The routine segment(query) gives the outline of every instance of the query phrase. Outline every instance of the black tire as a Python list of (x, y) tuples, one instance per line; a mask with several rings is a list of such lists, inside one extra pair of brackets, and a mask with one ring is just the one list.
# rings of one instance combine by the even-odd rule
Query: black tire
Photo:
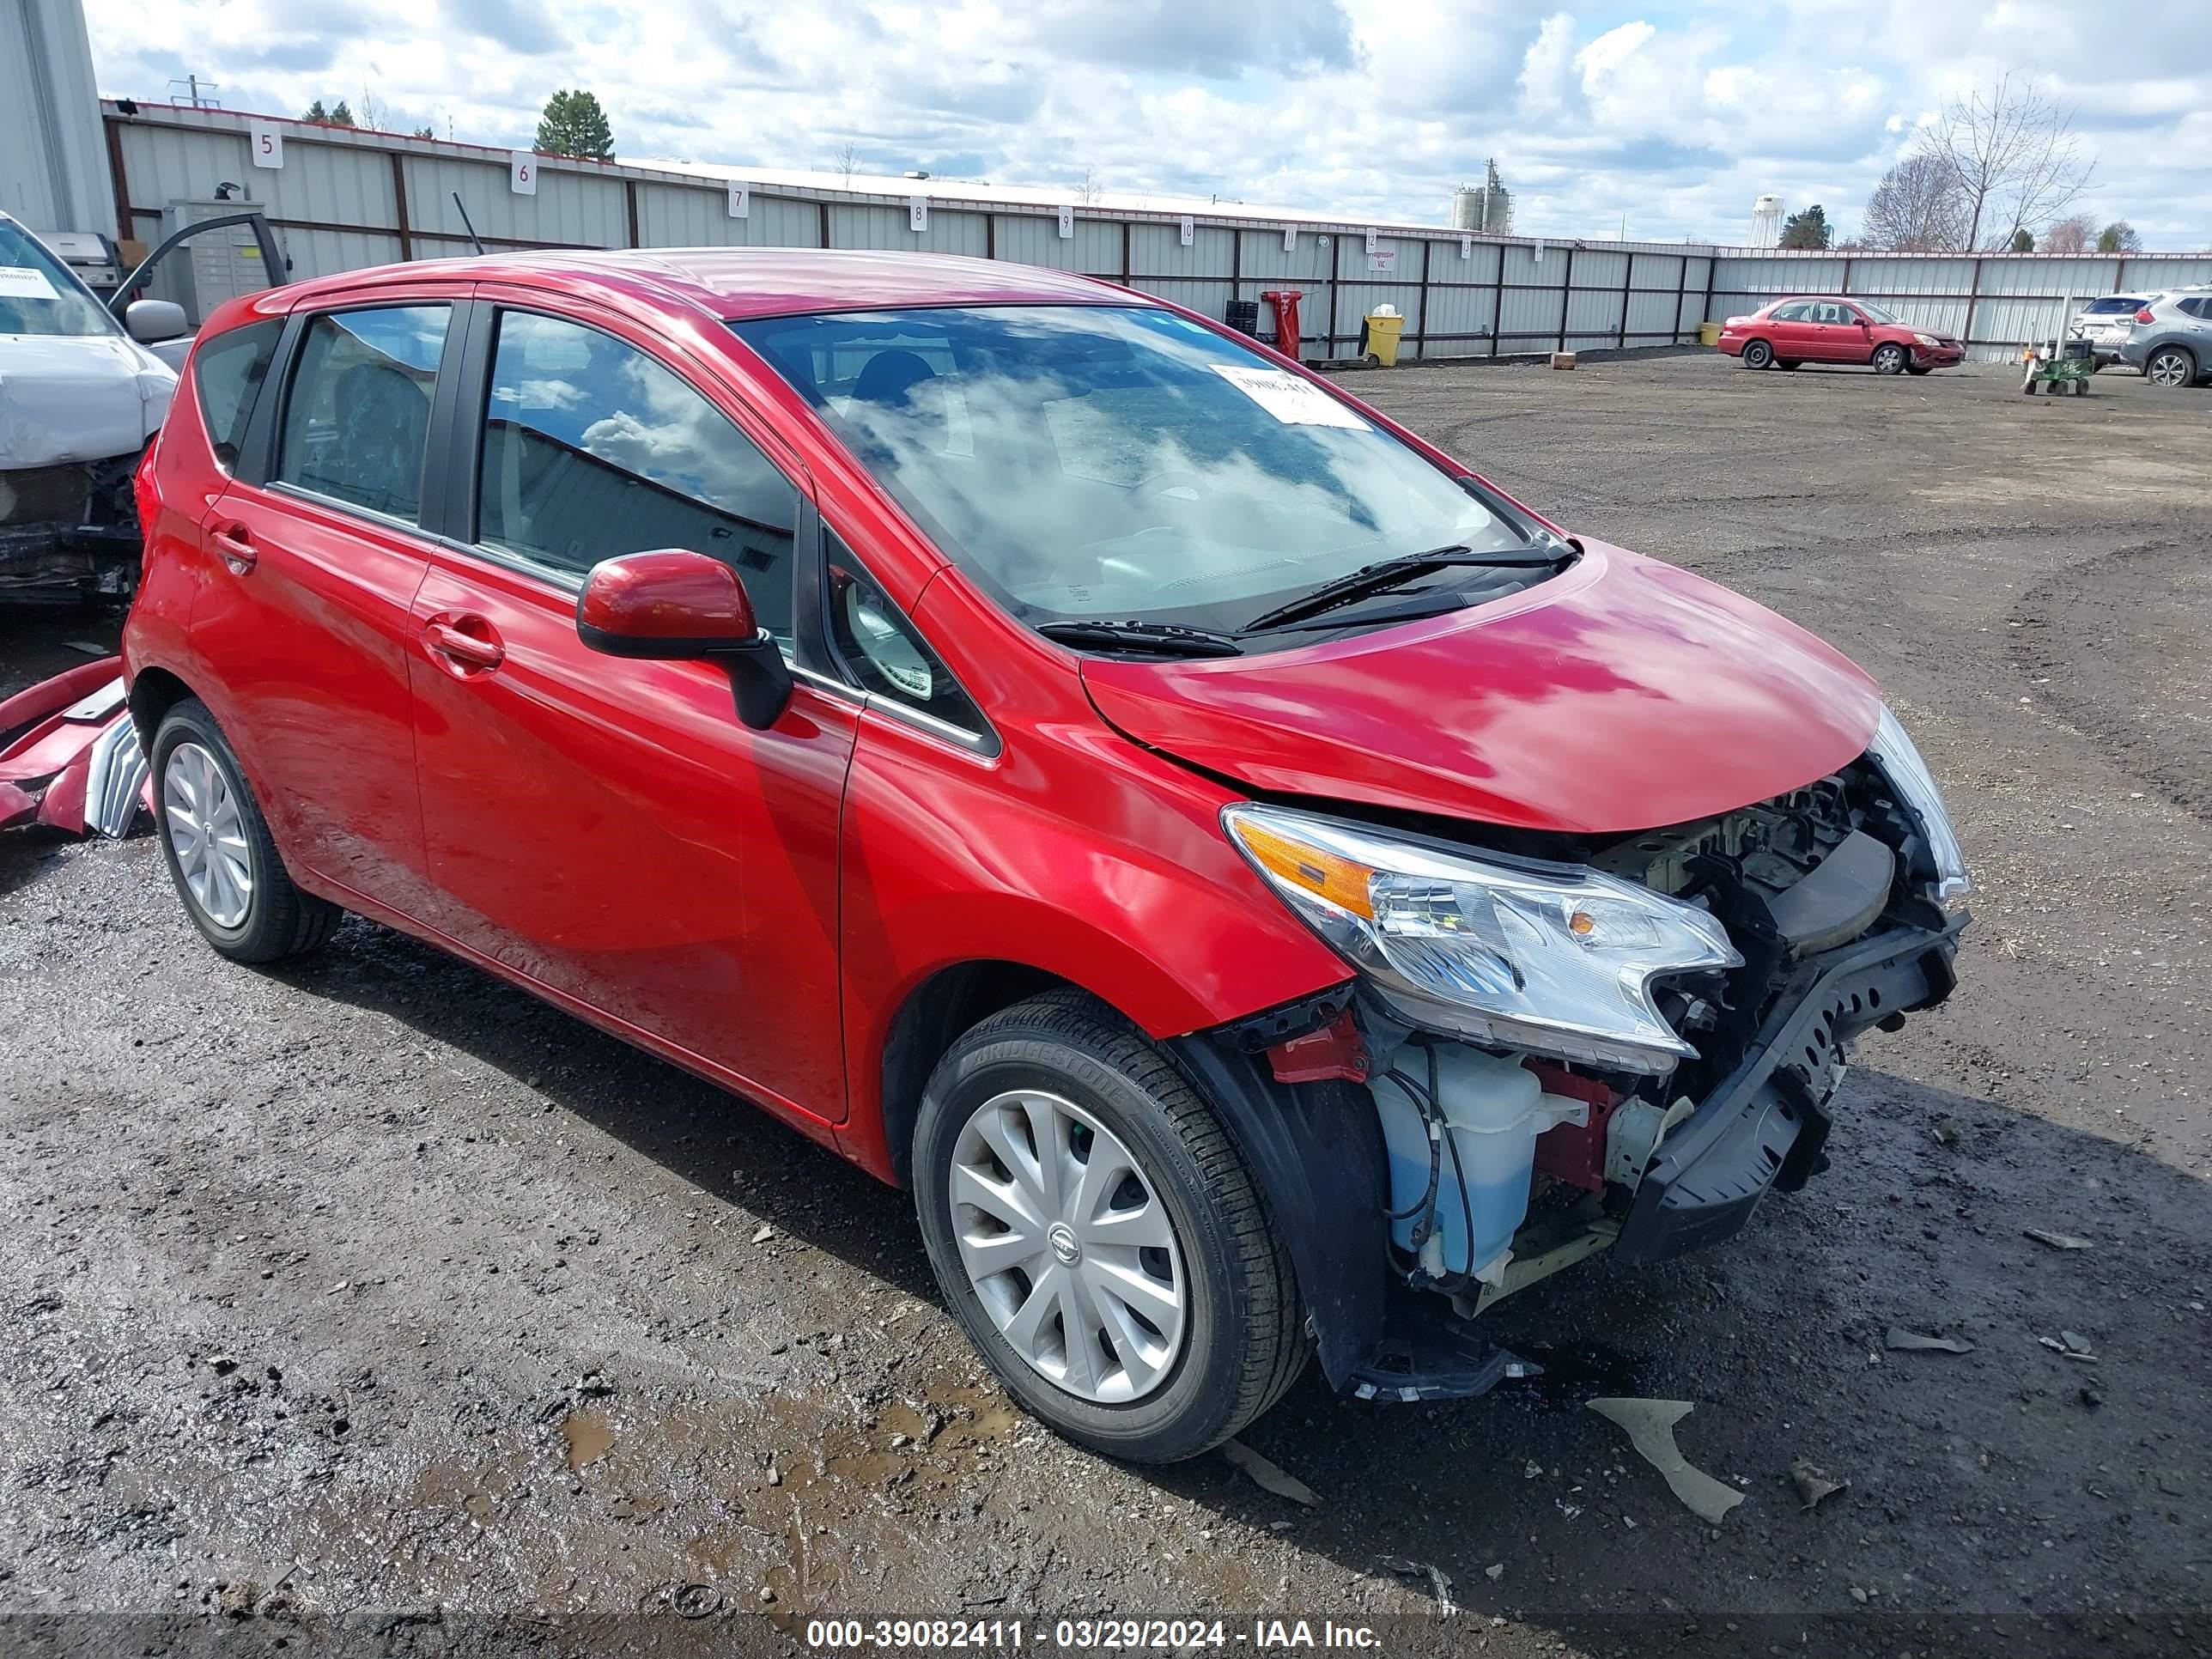
[(1741, 356), (1742, 366), (1747, 369), (1763, 370), (1770, 367), (1774, 361), (1774, 354), (1771, 344), (1763, 340), (1754, 339), (1745, 343)]
[[(234, 753), (210, 712), (198, 699), (185, 699), (167, 710), (157, 728), (149, 759), (156, 826), (165, 862), (188, 915), (209, 945), (234, 962), (262, 963), (311, 951), (323, 945), (343, 914), (339, 908), (293, 884), (270, 836), (264, 816)], [(252, 890), (242, 916), (228, 927), (217, 921), (194, 895), (180, 865), (169, 820), (168, 769), (173, 756), (185, 744), (195, 745), (210, 757), (235, 800)]]
[[(1101, 1003), (1078, 993), (1044, 994), (999, 1012), (964, 1034), (938, 1065), (927, 1087), (915, 1131), (914, 1188), (920, 1226), (944, 1297), (982, 1357), (1023, 1407), (1060, 1434), (1100, 1453), (1133, 1462), (1165, 1463), (1195, 1456), (1224, 1442), (1273, 1406), (1295, 1381), (1310, 1356), (1291, 1265), (1265, 1202), (1221, 1121), (1160, 1050)], [(1096, 1117), (1132, 1154), (1174, 1230), (1189, 1304), (1182, 1346), (1158, 1385), (1127, 1403), (1100, 1404), (1066, 1390), (1016, 1352), (986, 1310), (960, 1255), (951, 1200), (953, 1161), (962, 1132), (985, 1103), (1019, 1088), (1051, 1092)]]
[(1876, 374), (1894, 375), (1905, 373), (1911, 366), (1910, 355), (1904, 347), (1893, 342), (1877, 347), (1872, 356), (1872, 365)]
[(2161, 345), (2149, 354), (2143, 366), (2143, 377), (2163, 390), (2179, 389), (2195, 386), (2200, 373), (2200, 367), (2195, 355), (2186, 348), (2178, 345)]

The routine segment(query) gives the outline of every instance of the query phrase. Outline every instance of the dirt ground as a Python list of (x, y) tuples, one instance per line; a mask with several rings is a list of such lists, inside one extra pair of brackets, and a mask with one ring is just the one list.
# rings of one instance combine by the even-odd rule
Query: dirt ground
[[(1266, 1619), (1366, 1627), (1384, 1653), (2201, 1654), (2212, 1638), (2212, 392), (2171, 394), (2108, 374), (2087, 399), (2024, 400), (2002, 368), (1896, 381), (1843, 371), (1754, 374), (1697, 355), (1579, 368), (1411, 368), (1348, 384), (1574, 528), (1679, 562), (1747, 592), (1843, 646), (1882, 680), (1945, 785), (1980, 884), (1952, 1003), (1864, 1046), (1844, 1095), (1832, 1171), (1722, 1249), (1655, 1270), (1586, 1265), (1498, 1309), (1498, 1324), (1547, 1375), (1449, 1407), (1352, 1404), (1310, 1377), (1245, 1439), (1319, 1494), (1306, 1509), (1212, 1458), (1161, 1473), (1110, 1466), (1043, 1434), (988, 1382), (934, 1297), (907, 1201), (735, 1102), (410, 940), (350, 921), (321, 956), (270, 974), (223, 963), (191, 933), (150, 839), (81, 844), (15, 833), (0, 844), (0, 1647), (71, 1653), (765, 1651), (804, 1643), (812, 1617), (1022, 1619), (1025, 1644), (1054, 1649), (1059, 1618), (1219, 1617), (1225, 1650), (1259, 1646)], [(1584, 1400), (1605, 1393), (1690, 1400), (1680, 1449), (1746, 1497), (1717, 1528), (1697, 1520)], [(113, 624), (47, 616), (0, 626), (0, 691), (80, 656), (65, 645)], [(1804, 1458), (1850, 1486), (1807, 1511), (1788, 1474)], [(1972, 1352), (1885, 1351), (1890, 1326), (1965, 1338)], [(2039, 1345), (2069, 1332), (2094, 1361)], [(2054, 1250), (2030, 1226), (2093, 1241)]]

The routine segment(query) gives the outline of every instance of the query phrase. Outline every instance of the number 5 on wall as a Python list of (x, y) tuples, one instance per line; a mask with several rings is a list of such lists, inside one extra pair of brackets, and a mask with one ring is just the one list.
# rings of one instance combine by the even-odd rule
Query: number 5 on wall
[(252, 161), (256, 167), (281, 169), (283, 164), (283, 134), (280, 128), (271, 123), (254, 122), (249, 124), (248, 137)]

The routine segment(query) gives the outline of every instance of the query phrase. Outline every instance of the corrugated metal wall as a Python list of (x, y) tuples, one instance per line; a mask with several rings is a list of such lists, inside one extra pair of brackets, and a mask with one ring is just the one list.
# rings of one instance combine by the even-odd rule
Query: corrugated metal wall
[[(109, 156), (125, 234), (155, 240), (168, 203), (210, 198), (227, 181), (268, 213), (299, 276), (467, 251), (456, 191), (491, 247), (768, 246), (920, 250), (1015, 260), (1122, 281), (1216, 318), (1274, 288), (1300, 291), (1304, 356), (1340, 358), (1358, 349), (1364, 318), (1386, 302), (1407, 319), (1402, 356), (1415, 359), (1661, 346), (1694, 341), (1698, 322), (1753, 310), (1781, 294), (1848, 292), (1883, 304), (1911, 324), (1961, 335), (1984, 356), (2008, 356), (2021, 340), (2053, 330), (2067, 299), (2212, 279), (2212, 256), (1894, 255), (1710, 249), (1698, 245), (1461, 237), (1434, 227), (1261, 222), (1224, 216), (1195, 215), (1186, 246), (1180, 216), (1076, 210), (1072, 238), (1060, 238), (1056, 208), (932, 198), (923, 230), (912, 228), (906, 199), (840, 190), (750, 191), (747, 218), (731, 218), (724, 180), (617, 165), (540, 157), (534, 196), (510, 189), (508, 151), (283, 121), (283, 167), (253, 167), (246, 138), (254, 118), (234, 112), (106, 105)], [(1274, 337), (1271, 308), (1261, 303), (1261, 337)]]

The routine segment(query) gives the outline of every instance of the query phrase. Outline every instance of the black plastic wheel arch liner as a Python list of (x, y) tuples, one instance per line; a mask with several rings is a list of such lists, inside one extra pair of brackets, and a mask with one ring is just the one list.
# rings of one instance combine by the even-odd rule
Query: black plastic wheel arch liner
[(1246, 1051), (1231, 1028), (1179, 1036), (1164, 1045), (1223, 1118), (1260, 1188), (1291, 1257), (1299, 1292), (1313, 1325), (1321, 1364), (1333, 1388), (1341, 1390), (1376, 1352), (1382, 1340), (1392, 1291), (1385, 1221), (1386, 1164), (1379, 1115), (1365, 1087), (1342, 1081), (1287, 1085), (1276, 1080), (1264, 1054)]

